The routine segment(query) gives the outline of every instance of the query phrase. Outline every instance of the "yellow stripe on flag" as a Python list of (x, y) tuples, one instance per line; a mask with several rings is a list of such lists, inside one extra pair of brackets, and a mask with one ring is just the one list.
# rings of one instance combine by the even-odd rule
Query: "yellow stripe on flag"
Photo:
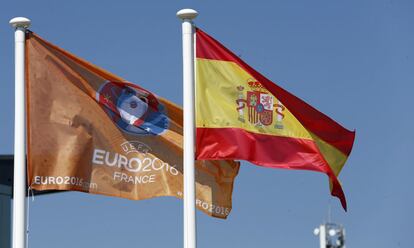
[[(249, 103), (244, 103), (245, 107), (240, 112), (237, 109), (239, 105), (235, 102), (239, 99), (246, 99), (247, 92), (259, 91), (265, 94), (271, 95), (268, 91), (263, 88), (257, 87), (252, 87), (248, 84), (256, 81), (253, 77), (235, 63), (234, 62), (204, 59), (197, 59), (196, 67), (197, 69), (196, 80), (197, 84), (196, 91), (196, 123), (197, 127), (217, 128), (241, 128), (254, 133), (267, 134), (297, 138), (312, 139), (311, 135), (291, 113), (286, 109), (282, 110), (283, 117), (280, 122), (274, 121), (269, 125), (259, 125), (251, 122), (258, 122), (256, 110), (248, 107)], [(276, 96), (273, 96), (271, 109), (273, 115), (277, 115), (277, 105), (279, 101)], [(244, 90), (238, 90), (237, 86), (242, 86)], [(208, 101), (203, 101), (203, 99), (212, 99)], [(260, 103), (260, 99), (256, 99), (257, 103)], [(249, 121), (249, 114), (253, 118)], [(281, 128), (274, 128), (277, 124)]]

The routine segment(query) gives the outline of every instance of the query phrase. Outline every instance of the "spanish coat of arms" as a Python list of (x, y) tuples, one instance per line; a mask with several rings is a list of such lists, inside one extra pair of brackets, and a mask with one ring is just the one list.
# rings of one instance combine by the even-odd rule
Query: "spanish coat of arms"
[(250, 89), (245, 92), (243, 86), (238, 86), (237, 89), (239, 93), (238, 98), (236, 101), (237, 105), (237, 110), (239, 113), (239, 118), (238, 118), (241, 122), (245, 122), (245, 109), (247, 109), (247, 120), (252, 124), (256, 126), (268, 126), (272, 125), (274, 118), (274, 111), (276, 116), (276, 121), (275, 128), (279, 129), (283, 129), (282, 121), (284, 118), (284, 113), (285, 107), (271, 94), (257, 81), (249, 81), (248, 84)]

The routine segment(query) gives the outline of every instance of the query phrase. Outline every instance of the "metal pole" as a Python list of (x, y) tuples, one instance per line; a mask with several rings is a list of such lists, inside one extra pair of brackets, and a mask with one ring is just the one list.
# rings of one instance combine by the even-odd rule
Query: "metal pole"
[(190, 9), (183, 9), (177, 12), (177, 16), (182, 20), (183, 57), (183, 100), (184, 106), (183, 121), (184, 145), (183, 143), (184, 152), (183, 157), (184, 167), (184, 204), (183, 208), (184, 216), (184, 248), (196, 248), (196, 223), (195, 200), (195, 170), (194, 166), (195, 158), (195, 131), (194, 90), (194, 52), (193, 33), (194, 35), (192, 20), (198, 15), (197, 11)]
[(13, 229), (12, 240), (13, 248), (24, 248), (26, 243), (25, 223), (26, 221), (25, 203), (26, 189), (26, 167), (25, 156), (26, 151), (25, 128), (25, 45), (25, 33), (31, 22), (29, 19), (22, 17), (17, 17), (10, 20), (10, 23), (15, 30), (15, 108), (14, 153), (14, 174), (13, 197)]
[(320, 225), (319, 231), (320, 230), (319, 234), (320, 242), (320, 248), (326, 248), (326, 226), (324, 225)]

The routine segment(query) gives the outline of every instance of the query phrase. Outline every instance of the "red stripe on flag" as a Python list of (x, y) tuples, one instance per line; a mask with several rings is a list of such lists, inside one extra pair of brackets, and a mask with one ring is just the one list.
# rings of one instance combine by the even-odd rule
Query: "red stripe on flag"
[(337, 179), (330, 167), (319, 151), (318, 147), (312, 140), (296, 138), (253, 133), (239, 128), (196, 128), (196, 158), (199, 160), (207, 159), (208, 160), (219, 160), (223, 159), (238, 160), (245, 160), (261, 166), (273, 168), (295, 169), (316, 171), (325, 173), (329, 176), (333, 184), (332, 195), (337, 196), (340, 200), (346, 211), (346, 203), (345, 196)]
[(196, 57), (207, 59), (227, 61), (231, 61), (237, 64), (257, 80), (269, 91), (278, 98), (291, 113), (301, 122), (303, 126), (323, 140), (335, 147), (348, 156), (350, 154), (354, 140), (355, 133), (346, 129), (329, 117), (314, 108), (300, 99), (272, 82), (251, 67), (212, 37), (197, 28), (196, 31), (197, 35), (196, 42)]
[(323, 160), (316, 145), (312, 140), (262, 134), (254, 133), (238, 128), (197, 128), (197, 137), (196, 141), (197, 159), (227, 159), (246, 160), (259, 165), (263, 166), (276, 168), (303, 169), (322, 172), (327, 172), (325, 161)]

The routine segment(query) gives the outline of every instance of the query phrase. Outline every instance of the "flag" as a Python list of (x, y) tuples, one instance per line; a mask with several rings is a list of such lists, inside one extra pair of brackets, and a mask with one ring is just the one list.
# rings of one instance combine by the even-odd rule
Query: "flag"
[(332, 195), (337, 196), (346, 211), (346, 202), (344, 193), (337, 178), (349, 155), (353, 144), (355, 133), (347, 130), (330, 118), (290, 93), (278, 86), (256, 71), (213, 38), (198, 28), (196, 28), (196, 35), (196, 158), (212, 160), (229, 159), (238, 159), (250, 161), (254, 164), (266, 167), (317, 171), (327, 174), (330, 179)]
[[(34, 33), (30, 32), (26, 41), (26, 74), (28, 145), (28, 182), (30, 187), (37, 190), (72, 190), (138, 200), (163, 196), (183, 197), (183, 160), (182, 109), (170, 102), (142, 88), (104, 70), (46, 41)], [(225, 219), (231, 211), (233, 183), (239, 169), (239, 163), (231, 160), (225, 161), (196, 161), (196, 206), (209, 215)]]

